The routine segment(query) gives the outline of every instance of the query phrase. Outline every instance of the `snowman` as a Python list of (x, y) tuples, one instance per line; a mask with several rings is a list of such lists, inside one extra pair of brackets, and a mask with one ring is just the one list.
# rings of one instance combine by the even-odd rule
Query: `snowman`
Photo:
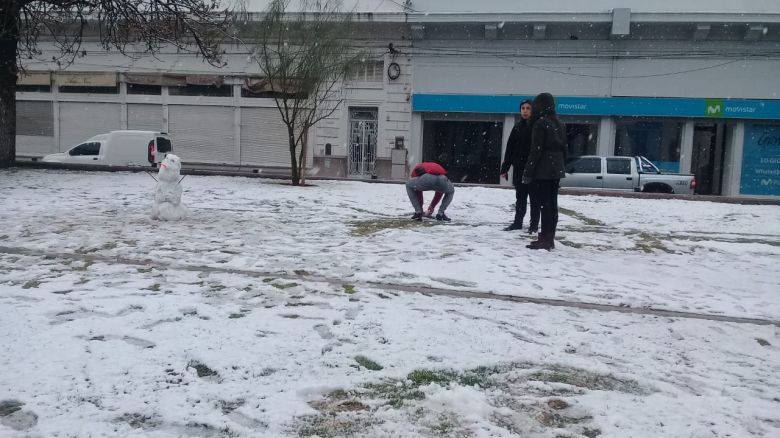
[(186, 215), (186, 211), (181, 204), (182, 187), (179, 183), (180, 179), (181, 162), (179, 157), (173, 154), (167, 154), (162, 162), (160, 163), (151, 217), (158, 220), (180, 220)]

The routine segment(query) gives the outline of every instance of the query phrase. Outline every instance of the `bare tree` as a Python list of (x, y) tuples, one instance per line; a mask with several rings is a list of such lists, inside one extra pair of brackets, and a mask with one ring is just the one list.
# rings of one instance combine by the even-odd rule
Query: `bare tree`
[(79, 53), (84, 36), (96, 36), (105, 49), (114, 49), (128, 55), (128, 48), (142, 45), (145, 53), (156, 53), (165, 48), (169, 48), (198, 53), (211, 64), (218, 65), (221, 61), (220, 42), (224, 37), (231, 18), (227, 11), (220, 11), (220, 6), (229, 3), (216, 0), (53, 0), (43, 1), (21, 0), (0, 0), (0, 168), (10, 167), (15, 159), (16, 121), (15, 92), (21, 58), (34, 59), (43, 54), (38, 48), (39, 39), (50, 39), (59, 50), (59, 55), (47, 61), (69, 64)]
[(291, 178), (293, 185), (300, 185), (304, 175), (307, 137), (310, 129), (320, 121), (332, 115), (343, 101), (343, 84), (349, 68), (363, 58), (366, 54), (351, 46), (350, 34), (353, 20), (352, 14), (341, 11), (341, 2), (336, 0), (300, 0), (300, 11), (288, 11), (290, 0), (272, 0), (265, 13), (256, 40), (255, 59), (264, 75), (260, 82), (260, 88), (267, 91), (274, 99), (287, 130), (292, 173)]

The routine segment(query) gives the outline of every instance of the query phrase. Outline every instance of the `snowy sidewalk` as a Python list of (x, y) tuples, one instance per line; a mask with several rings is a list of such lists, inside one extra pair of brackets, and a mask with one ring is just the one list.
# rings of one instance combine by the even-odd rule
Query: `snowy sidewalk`
[[(780, 432), (780, 331), (777, 327), (559, 307), (484, 299), (396, 292), (403, 288), (514, 294), (531, 298), (775, 320), (780, 319), (780, 284), (775, 263), (780, 253), (780, 207), (594, 197), (561, 197), (561, 229), (556, 251), (526, 251), (527, 236), (500, 231), (511, 215), (514, 192), (499, 189), (458, 187), (450, 211), (454, 223), (410, 222), (407, 196), (399, 185), (319, 181), (316, 187), (296, 188), (256, 179), (189, 176), (183, 200), (194, 214), (181, 223), (158, 223), (148, 219), (153, 181), (144, 174), (23, 170), (0, 172), (0, 268), (0, 365), (0, 436), (436, 436), (773, 436)], [(399, 286), (371, 288), (371, 281)]]

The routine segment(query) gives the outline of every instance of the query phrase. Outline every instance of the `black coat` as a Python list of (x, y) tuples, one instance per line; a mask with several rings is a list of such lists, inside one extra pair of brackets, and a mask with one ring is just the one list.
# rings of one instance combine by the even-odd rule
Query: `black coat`
[(565, 178), (565, 167), (567, 143), (566, 125), (556, 116), (554, 98), (548, 93), (542, 93), (534, 99), (533, 108), (534, 114), (538, 114), (538, 119), (534, 122), (532, 130), (531, 146), (527, 162), (524, 170), (522, 182), (527, 184), (534, 180), (552, 180)]
[(530, 120), (521, 120), (515, 124), (509, 136), (505, 153), (504, 160), (501, 167), (501, 173), (507, 173), (512, 166), (514, 168), (513, 184), (517, 186), (521, 181), (523, 172), (529, 155), (532, 132), (532, 125)]

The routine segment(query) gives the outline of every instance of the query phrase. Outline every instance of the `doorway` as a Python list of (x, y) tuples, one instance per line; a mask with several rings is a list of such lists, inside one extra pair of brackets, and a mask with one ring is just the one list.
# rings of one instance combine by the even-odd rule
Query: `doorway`
[(378, 112), (377, 108), (368, 108), (352, 107), (349, 109), (350, 123), (348, 163), (348, 176), (353, 177), (362, 177), (366, 178), (375, 175), (375, 167), (377, 143), (378, 121)]
[(726, 144), (727, 132), (731, 127), (724, 122), (714, 121), (697, 121), (694, 125), (694, 131), (691, 170), (695, 176), (697, 183), (695, 193), (705, 195), (720, 195), (722, 191), (723, 168)]
[(456, 120), (425, 120), (423, 126), (423, 161), (439, 161), (447, 171), (448, 176), (453, 182), (498, 184), (500, 176), (501, 154), (503, 127), (503, 122), (491, 121)]

